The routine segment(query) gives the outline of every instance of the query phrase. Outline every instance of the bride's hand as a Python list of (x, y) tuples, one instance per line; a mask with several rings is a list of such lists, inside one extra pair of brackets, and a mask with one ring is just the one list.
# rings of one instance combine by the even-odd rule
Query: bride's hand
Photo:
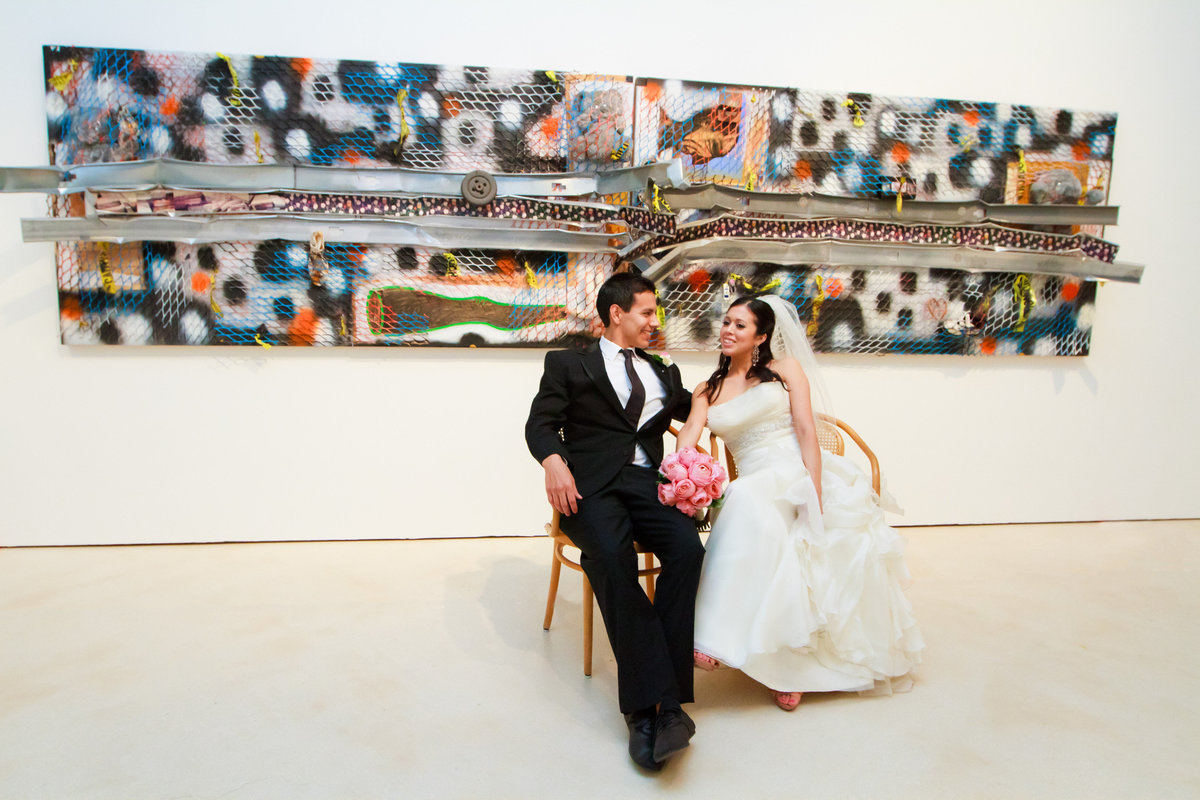
[(569, 467), (561, 456), (554, 453), (543, 461), (546, 491), (548, 500), (554, 509), (566, 516), (576, 513), (578, 509), (577, 502), (582, 497), (577, 490), (573, 475)]

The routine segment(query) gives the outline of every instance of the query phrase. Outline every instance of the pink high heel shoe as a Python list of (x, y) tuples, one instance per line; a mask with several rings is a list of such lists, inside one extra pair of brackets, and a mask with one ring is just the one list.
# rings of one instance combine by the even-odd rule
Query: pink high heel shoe
[(777, 706), (785, 711), (794, 711), (800, 704), (803, 692), (773, 692), (774, 700)]

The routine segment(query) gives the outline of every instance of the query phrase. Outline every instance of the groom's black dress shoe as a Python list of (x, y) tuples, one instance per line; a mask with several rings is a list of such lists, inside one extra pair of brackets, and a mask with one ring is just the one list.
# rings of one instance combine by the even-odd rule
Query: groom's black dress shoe
[(682, 709), (676, 708), (660, 712), (655, 722), (655, 728), (653, 748), (653, 759), (660, 764), (687, 747), (696, 729), (694, 722)]
[(626, 714), (625, 718), (629, 731), (629, 753), (632, 760), (643, 768), (656, 771), (661, 770), (662, 765), (656, 762), (654, 755), (655, 747), (654, 742), (656, 715), (653, 708), (647, 710)]

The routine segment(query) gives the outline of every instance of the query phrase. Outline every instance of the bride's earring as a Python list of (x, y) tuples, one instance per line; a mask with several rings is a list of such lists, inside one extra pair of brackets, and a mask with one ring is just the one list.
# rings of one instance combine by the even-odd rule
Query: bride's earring
[(756, 366), (759, 360), (759, 346), (756, 344), (753, 349), (752, 356), (752, 366)]

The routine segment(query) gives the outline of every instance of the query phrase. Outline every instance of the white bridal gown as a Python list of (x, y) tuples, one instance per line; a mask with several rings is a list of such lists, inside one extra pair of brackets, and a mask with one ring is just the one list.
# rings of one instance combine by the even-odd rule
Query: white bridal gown
[(695, 648), (777, 691), (905, 691), (924, 645), (909, 603), (901, 590), (909, 579), (903, 556), (904, 539), (887, 525), (868, 477), (848, 458), (822, 451), (823, 516), (793, 429), (788, 392), (780, 382), (755, 384), (745, 393), (709, 409), (708, 424), (731, 448), (740, 476), (729, 486), (709, 537), (697, 601)]

